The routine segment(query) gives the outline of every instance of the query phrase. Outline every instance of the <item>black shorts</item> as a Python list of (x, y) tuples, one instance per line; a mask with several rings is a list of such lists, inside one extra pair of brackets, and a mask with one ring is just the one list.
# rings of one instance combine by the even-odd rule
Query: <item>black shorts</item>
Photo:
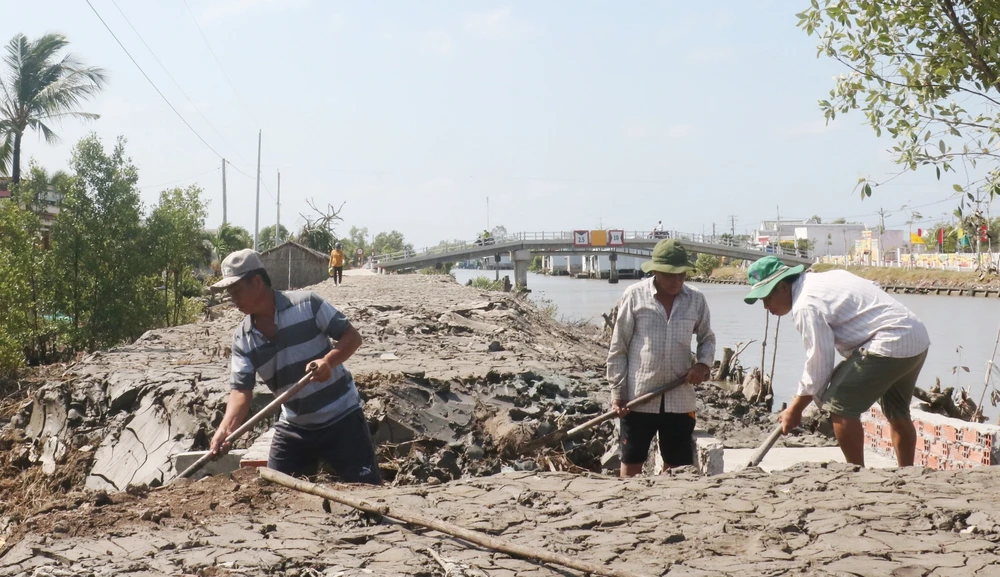
[(675, 467), (694, 464), (692, 443), (695, 420), (693, 413), (643, 413), (632, 411), (620, 420), (620, 457), (623, 464), (644, 464), (648, 457), (650, 444), (654, 436), (659, 432), (659, 449), (665, 465)]
[(311, 475), (316, 472), (321, 459), (331, 466), (343, 482), (381, 484), (381, 477), (373, 444), (363, 410), (358, 408), (330, 425), (321, 429), (306, 429), (281, 422), (276, 424), (268, 460), (269, 468), (291, 475)]

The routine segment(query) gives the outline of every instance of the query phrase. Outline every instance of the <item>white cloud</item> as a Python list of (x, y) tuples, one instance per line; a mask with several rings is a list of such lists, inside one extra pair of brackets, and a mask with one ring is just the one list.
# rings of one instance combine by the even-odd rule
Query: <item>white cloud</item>
[(463, 26), (466, 31), (475, 35), (491, 39), (497, 39), (509, 37), (512, 33), (511, 12), (509, 7), (503, 7), (491, 11), (468, 15), (464, 20)]
[(304, 5), (307, 0), (216, 0), (208, 5), (202, 13), (199, 19), (200, 23), (204, 25), (215, 21), (229, 18), (253, 11), (265, 7), (285, 8), (294, 5)]
[(669, 127), (665, 133), (668, 138), (677, 139), (684, 138), (695, 133), (695, 126), (691, 124), (677, 124)]
[(421, 45), (424, 52), (443, 56), (448, 56), (452, 54), (454, 50), (454, 44), (449, 33), (443, 30), (430, 30), (424, 34)]

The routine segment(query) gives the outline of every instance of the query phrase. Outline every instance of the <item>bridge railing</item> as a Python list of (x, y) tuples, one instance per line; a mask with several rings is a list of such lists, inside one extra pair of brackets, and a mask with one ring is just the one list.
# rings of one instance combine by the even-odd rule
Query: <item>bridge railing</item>
[[(574, 236), (574, 231), (543, 231), (541, 232), (518, 232), (490, 238), (484, 242), (482, 238), (471, 241), (457, 241), (432, 247), (379, 254), (372, 257), (377, 264), (389, 263), (418, 256), (425, 257), (466, 250), (477, 250), (485, 247), (516, 242), (549, 241), (564, 241), (572, 243)], [(657, 239), (674, 238), (678, 240), (717, 245), (755, 251), (763, 255), (770, 254), (803, 258), (811, 258), (809, 251), (793, 247), (768, 245), (762, 249), (758, 245), (745, 241), (738, 241), (731, 238), (703, 234), (672, 231), (624, 231), (624, 241), (647, 241)]]

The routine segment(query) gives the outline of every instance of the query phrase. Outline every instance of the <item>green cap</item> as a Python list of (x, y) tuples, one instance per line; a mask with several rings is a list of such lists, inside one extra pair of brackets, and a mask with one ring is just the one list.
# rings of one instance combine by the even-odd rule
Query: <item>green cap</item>
[(748, 281), (752, 285), (750, 293), (744, 299), (746, 303), (753, 304), (759, 299), (767, 297), (781, 280), (789, 276), (800, 274), (805, 270), (805, 265), (799, 265), (792, 267), (786, 266), (777, 256), (766, 256), (754, 262), (748, 269)]
[(646, 273), (653, 271), (676, 274), (694, 271), (695, 267), (689, 260), (686, 250), (679, 241), (672, 239), (665, 239), (657, 243), (653, 250), (652, 260), (642, 263), (641, 268)]

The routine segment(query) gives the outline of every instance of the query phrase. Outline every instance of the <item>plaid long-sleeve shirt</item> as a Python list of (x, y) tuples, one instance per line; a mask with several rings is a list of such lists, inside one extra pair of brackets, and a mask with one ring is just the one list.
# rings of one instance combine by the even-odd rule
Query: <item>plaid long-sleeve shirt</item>
[[(691, 353), (692, 333), (697, 337), (696, 362), (712, 366), (715, 354), (715, 335), (711, 328), (709, 309), (704, 296), (701, 292), (685, 284), (675, 298), (669, 318), (665, 309), (656, 299), (653, 278), (649, 278), (627, 288), (621, 299), (608, 355), (607, 372), (613, 399), (628, 401), (668, 383), (686, 374), (693, 364)], [(693, 385), (686, 384), (664, 394), (664, 412), (685, 413), (694, 411), (697, 405)], [(661, 396), (635, 406), (631, 410), (647, 413), (659, 413)]]

